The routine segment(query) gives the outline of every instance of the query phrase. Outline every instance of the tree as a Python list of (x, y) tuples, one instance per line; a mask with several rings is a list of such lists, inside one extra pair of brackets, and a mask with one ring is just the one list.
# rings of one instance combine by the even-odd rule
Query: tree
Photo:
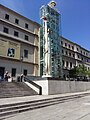
[(79, 66), (78, 67), (78, 76), (83, 77), (85, 77), (87, 74), (87, 67), (86, 69), (85, 65), (81, 65)]
[(69, 71), (69, 76), (72, 78), (78, 78), (85, 79), (87, 77), (85, 76), (90, 76), (90, 71), (88, 71), (86, 67), (84, 66), (86, 65), (79, 65), (81, 66), (76, 66), (72, 69)]
[(76, 78), (77, 76), (78, 70), (76, 65), (73, 69), (69, 70), (69, 74), (70, 78)]
[(88, 70), (88, 76), (90, 79), (90, 70)]

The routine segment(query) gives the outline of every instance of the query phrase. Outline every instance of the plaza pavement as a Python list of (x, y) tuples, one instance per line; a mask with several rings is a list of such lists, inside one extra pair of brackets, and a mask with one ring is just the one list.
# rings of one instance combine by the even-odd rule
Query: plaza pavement
[(22, 97), (12, 98), (0, 99), (0, 105), (3, 104), (15, 103), (20, 102), (36, 100), (40, 100), (45, 99), (59, 97), (66, 97), (76, 95), (86, 95), (83, 97), (77, 98), (69, 101), (67, 102), (62, 103), (50, 106), (38, 109), (28, 111), (16, 114), (16, 115), (10, 117), (5, 119), (6, 120), (22, 120), (20, 119), (25, 120), (90, 120), (90, 91), (85, 91), (87, 92), (70, 93), (55, 95), (42, 96), (36, 95), (38, 96), (32, 96)]
[(58, 98), (58, 97), (61, 98), (59, 97), (63, 98), (64, 97), (65, 98), (71, 96), (73, 97), (75, 95), (79, 96), (77, 95), (83, 95), (90, 94), (90, 90), (87, 91), (83, 92), (69, 93), (62, 94), (52, 95), (40, 95), (30, 96), (20, 97), (6, 98), (0, 98), (0, 105), (10, 104), (17, 103), (25, 102), (28, 101), (26, 102), (30, 101), (43, 100), (47, 99)]

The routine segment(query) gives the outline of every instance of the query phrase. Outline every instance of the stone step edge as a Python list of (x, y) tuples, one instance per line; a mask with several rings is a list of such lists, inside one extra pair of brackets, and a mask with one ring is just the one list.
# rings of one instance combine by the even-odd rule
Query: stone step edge
[[(10, 110), (10, 111), (2, 112), (2, 113), (0, 113), (0, 119), (1, 117), (5, 118), (6, 117), (12, 114), (17, 114), (18, 113), (24, 112), (29, 110), (38, 109), (43, 107), (47, 107), (47, 106), (55, 105), (56, 104), (62, 103), (72, 99), (77, 98), (78, 96), (77, 97), (72, 97), (68, 99), (60, 100), (60, 101), (54, 101), (50, 103), (50, 102), (49, 103), (39, 104), (36, 106), (34, 105), (34, 106), (30, 106), (25, 108), (19, 108), (20, 109)], [(80, 96), (81, 97), (81, 96)], [(4, 116), (4, 117), (3, 116)]]
[[(65, 102), (67, 100), (74, 99), (75, 98), (82, 97), (86, 94), (83, 95), (81, 94), (79, 95), (75, 95), (66, 97), (66, 99), (62, 99), (58, 101), (52, 101), (52, 103), (48, 102), (50, 103), (44, 103), (44, 105), (42, 104), (40, 104), (36, 106), (34, 105), (35, 106), (30, 106), (28, 109), (28, 107), (14, 110), (4, 112), (0, 114), (0, 118), (2, 116), (6, 116), (11, 114), (15, 114), (20, 112), (24, 112), (25, 111), (39, 108), (49, 106), (55, 104), (62, 103), (60, 102)], [(88, 94), (87, 93), (87, 95), (88, 95)], [(64, 98), (64, 97), (63, 96), (63, 98)], [(45, 99), (45, 101), (46, 101), (46, 100)]]
[[(20, 104), (17, 105), (17, 104), (11, 106), (11, 105), (3, 107), (0, 108), (0, 112), (3, 112), (4, 111), (16, 109), (23, 108), (30, 106), (35, 106), (41, 104), (45, 104), (50, 103), (63, 101), (72, 99), (77, 98), (78, 98), (78, 96), (73, 96), (74, 97), (70, 96), (67, 98), (68, 97), (62, 98), (52, 99), (48, 99), (41, 101), (38, 100), (36, 103), (36, 101), (34, 102), (27, 102)], [(82, 96), (79, 96), (79, 98), (80, 97)]]
[(13, 106), (23, 104), (30, 103), (34, 103), (40, 101), (44, 101), (49, 100), (53, 99), (51, 100), (56, 99), (54, 100), (58, 99), (62, 98), (61, 99), (65, 98), (69, 99), (67, 98), (72, 97), (77, 96), (75, 97), (79, 96), (83, 97), (84, 96), (90, 94), (90, 91), (89, 93), (85, 93), (81, 94), (83, 93), (71, 95), (61, 96), (57, 97), (45, 98), (35, 100), (25, 101), (20, 101), (22, 102), (18, 101), (20, 102), (6, 104), (0, 105), (0, 108), (3, 107)]

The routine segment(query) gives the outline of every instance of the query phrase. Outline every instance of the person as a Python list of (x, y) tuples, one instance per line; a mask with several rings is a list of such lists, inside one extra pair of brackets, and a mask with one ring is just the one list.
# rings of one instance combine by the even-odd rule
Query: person
[(8, 82), (12, 82), (12, 80), (11, 76), (8, 76)]
[(21, 83), (23, 80), (23, 74), (21, 74)]
[(6, 71), (4, 75), (5, 82), (6, 81), (8, 81), (8, 71)]

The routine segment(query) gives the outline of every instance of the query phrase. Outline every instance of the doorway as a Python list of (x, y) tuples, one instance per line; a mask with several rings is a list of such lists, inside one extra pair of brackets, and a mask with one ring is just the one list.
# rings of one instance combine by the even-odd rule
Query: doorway
[(0, 67), (0, 80), (3, 80), (4, 76), (5, 68), (4, 67)]

